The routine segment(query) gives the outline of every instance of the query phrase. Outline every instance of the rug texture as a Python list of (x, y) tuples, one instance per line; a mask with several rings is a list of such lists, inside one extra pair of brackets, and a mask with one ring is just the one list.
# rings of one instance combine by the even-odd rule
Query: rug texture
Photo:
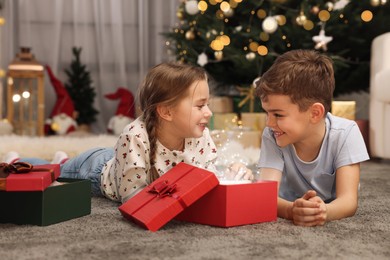
[(118, 204), (101, 197), (92, 197), (92, 211), (90, 215), (45, 227), (26, 225), (0, 224), (0, 241), (1, 259), (131, 259), (390, 259), (390, 161), (370, 161), (362, 164), (361, 185), (358, 211), (354, 217), (328, 223), (324, 226), (308, 228), (295, 226), (289, 221), (282, 219), (272, 222), (229, 228), (221, 228), (176, 221), (171, 221), (156, 233), (145, 230), (123, 218), (117, 208)]

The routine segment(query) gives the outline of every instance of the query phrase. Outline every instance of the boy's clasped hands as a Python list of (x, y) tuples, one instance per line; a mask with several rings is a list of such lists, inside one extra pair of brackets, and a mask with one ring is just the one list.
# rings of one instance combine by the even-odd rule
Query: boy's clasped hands
[(327, 217), (327, 208), (325, 202), (318, 196), (314, 190), (309, 190), (300, 198), (294, 201), (291, 211), (293, 223), (296, 225), (305, 226), (315, 226), (324, 225), (326, 221)]

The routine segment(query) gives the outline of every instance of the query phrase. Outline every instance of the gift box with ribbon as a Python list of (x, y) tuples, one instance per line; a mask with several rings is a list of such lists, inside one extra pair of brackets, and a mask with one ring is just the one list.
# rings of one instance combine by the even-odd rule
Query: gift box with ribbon
[(140, 192), (119, 207), (119, 210), (125, 218), (129, 219), (141, 226), (152, 231), (156, 231), (163, 226), (186, 208), (217, 186), (219, 182), (215, 174), (206, 170), (183, 163), (179, 164), (163, 175)]
[(175, 218), (179, 220), (214, 226), (227, 227), (237, 226), (265, 222), (275, 221), (277, 218), (277, 181), (261, 181), (253, 183), (239, 184), (232, 182), (224, 184), (221, 180), (221, 184), (219, 185), (186, 209)]
[(59, 164), (55, 164), (39, 165), (33, 166), (27, 163), (18, 162), (13, 164), (6, 164), (4, 163), (0, 164), (0, 190), (7, 191), (43, 191), (60, 176), (60, 168)]
[[(30, 191), (0, 191), (1, 210), (0, 219), (0, 223), (31, 224), (41, 226), (45, 226), (87, 215), (91, 213), (91, 184), (89, 180), (65, 179), (59, 178), (44, 190)], [(53, 165), (55, 173), (59, 165)]]

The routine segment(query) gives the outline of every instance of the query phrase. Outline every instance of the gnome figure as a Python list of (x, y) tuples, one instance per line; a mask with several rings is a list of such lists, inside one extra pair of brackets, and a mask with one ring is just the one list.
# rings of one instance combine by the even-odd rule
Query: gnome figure
[(108, 132), (115, 135), (119, 135), (122, 131), (124, 127), (133, 121), (135, 116), (134, 100), (134, 96), (127, 88), (119, 87), (115, 93), (110, 94), (106, 94), (105, 97), (111, 100), (115, 100), (120, 99), (115, 116), (110, 119), (107, 128)]
[(64, 135), (76, 130), (77, 126), (77, 122), (75, 120), (76, 115), (73, 102), (62, 82), (57, 79), (54, 75), (50, 67), (46, 66), (47, 71), (51, 82), (57, 96), (57, 99), (53, 109), (50, 115), (50, 118), (46, 120), (45, 125), (45, 134), (53, 134)]

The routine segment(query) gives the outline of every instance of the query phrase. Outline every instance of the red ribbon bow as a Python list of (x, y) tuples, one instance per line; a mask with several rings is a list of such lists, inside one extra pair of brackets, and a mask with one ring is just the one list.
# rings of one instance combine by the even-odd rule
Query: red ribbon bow
[(174, 191), (175, 193), (176, 186), (178, 185), (174, 184), (168, 184), (168, 181), (166, 180), (159, 182), (152, 186), (150, 190), (148, 192), (152, 193), (157, 194), (157, 196), (162, 198), (167, 196), (171, 196)]
[(2, 163), (0, 165), (0, 177), (4, 178), (5, 177), (12, 173), (27, 173), (31, 171), (33, 167), (31, 164), (22, 162), (17, 162), (12, 164)]

